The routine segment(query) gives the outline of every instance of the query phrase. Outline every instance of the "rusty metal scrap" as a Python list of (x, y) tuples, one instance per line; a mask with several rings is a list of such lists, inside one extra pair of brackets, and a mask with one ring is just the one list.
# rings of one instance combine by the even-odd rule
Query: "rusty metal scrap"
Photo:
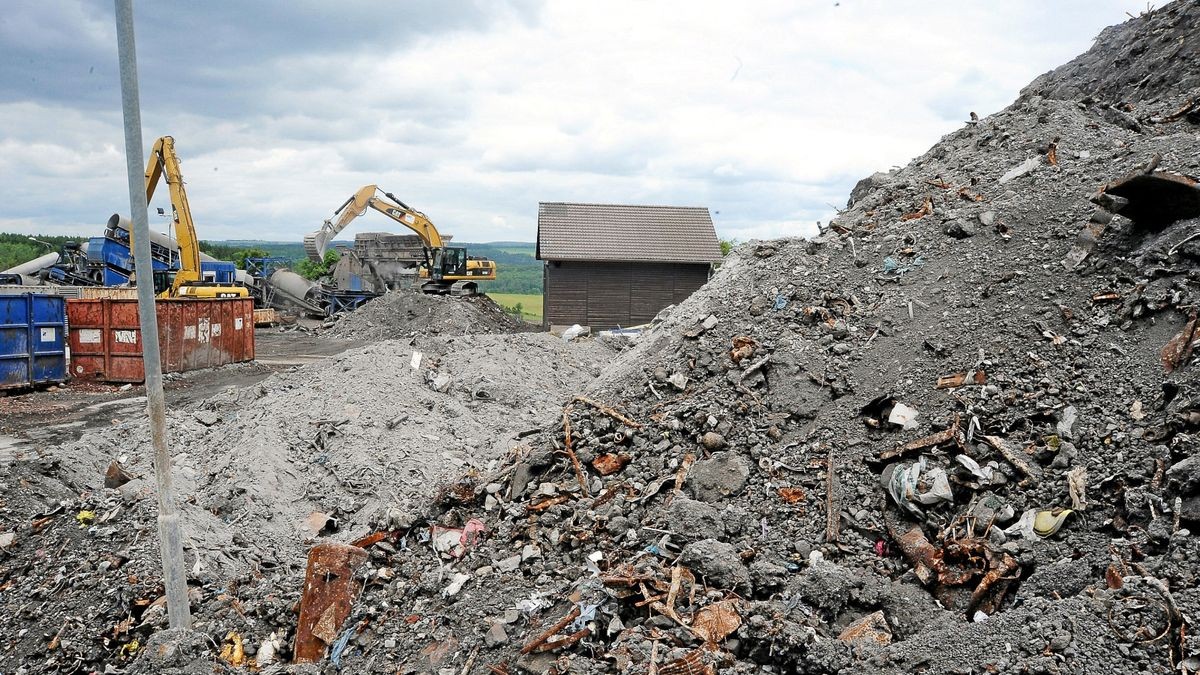
[(569, 613), (545, 631), (532, 639), (521, 648), (520, 654), (524, 655), (533, 652), (555, 635), (580, 616), (580, 608), (576, 605)]
[(757, 341), (748, 336), (740, 335), (732, 338), (732, 345), (730, 353), (731, 360), (736, 364), (740, 364), (744, 360), (753, 356), (758, 345)]
[(580, 462), (577, 455), (572, 448), (572, 441), (570, 419), (570, 415), (572, 408), (570, 404), (563, 409), (562, 419), (565, 451), (571, 461), (579, 484), (582, 495), (586, 496), (590, 495)]
[(874, 643), (884, 647), (892, 642), (892, 634), (883, 611), (877, 611), (860, 618), (849, 625), (839, 634), (837, 640), (854, 643)]
[(783, 501), (788, 504), (795, 504), (806, 500), (806, 493), (804, 489), (800, 487), (788, 486), (777, 488), (778, 494)]
[(658, 668), (659, 675), (712, 675), (714, 672), (711, 666), (703, 663), (703, 653), (702, 649), (696, 649)]
[(1021, 452), (1011, 447), (1006, 440), (996, 436), (984, 435), (983, 440), (990, 446), (1001, 454), (1004, 459), (1026, 477), (1035, 480), (1041, 480), (1041, 470), (1021, 456)]
[(892, 533), (892, 537), (904, 556), (913, 567), (915, 575), (922, 584), (929, 585), (937, 579), (937, 571), (941, 565), (940, 553), (928, 540), (919, 526), (913, 526), (902, 534)]
[(1161, 360), (1166, 373), (1169, 374), (1184, 365), (1191, 356), (1196, 342), (1200, 338), (1197, 334), (1197, 313), (1193, 311), (1181, 331), (1171, 338), (1161, 350)]
[(926, 195), (921, 207), (916, 211), (902, 215), (900, 219), (902, 222), (920, 219), (933, 213), (933, 207), (932, 198), (928, 195)]
[(582, 403), (591, 406), (600, 412), (633, 429), (641, 429), (643, 426), (618, 412), (614, 409), (582, 395), (578, 395), (573, 398), (574, 402)]
[(960, 430), (960, 416), (956, 414), (950, 427), (940, 432), (918, 439), (914, 440), (891, 449), (882, 451), (879, 456), (879, 460), (885, 461), (901, 457), (916, 451), (954, 441), (962, 445)]
[(706, 606), (695, 613), (690, 630), (708, 644), (716, 644), (723, 640), (741, 626), (742, 620), (737, 608), (737, 600), (725, 600)]
[(526, 508), (528, 512), (537, 512), (545, 510), (553, 506), (567, 502), (570, 499), (568, 495), (560, 494), (546, 497), (532, 501)]
[(829, 543), (835, 543), (839, 541), (840, 527), (840, 511), (838, 501), (835, 495), (838, 486), (834, 458), (833, 446), (829, 445), (826, 461), (826, 518), (825, 541)]
[(368, 548), (382, 541), (388, 536), (388, 533), (383, 531), (377, 531), (351, 542), (351, 545), (361, 548)]
[(585, 628), (572, 634), (557, 640), (548, 640), (538, 645), (531, 650), (532, 653), (539, 653), (549, 651), (568, 646), (575, 643), (591, 634), (591, 629)]
[(620, 471), (632, 460), (632, 456), (623, 454), (604, 453), (594, 458), (591, 464), (596, 471), (602, 476), (607, 476)]
[(984, 200), (983, 195), (970, 192), (968, 188), (964, 187), (959, 189), (957, 193), (959, 197), (968, 202), (980, 202)]
[(355, 574), (367, 559), (368, 555), (364, 548), (333, 542), (325, 542), (312, 548), (309, 555), (294, 648), (294, 663), (314, 663), (323, 659), (327, 645), (333, 644), (350, 612), (353, 600), (358, 594), (360, 583)]
[(1014, 558), (1008, 554), (994, 549), (985, 537), (967, 537), (947, 540), (940, 548), (931, 543), (919, 526), (910, 524), (900, 533), (901, 526), (889, 519), (887, 523), (889, 532), (921, 583), (929, 588), (936, 598), (946, 607), (960, 610), (969, 616), (976, 611), (994, 614), (1007, 596), (1011, 583), (1019, 577), (1020, 567)]
[(672, 493), (668, 498), (667, 502), (668, 504), (680, 493), (685, 482), (691, 467), (696, 460), (695, 454), (687, 453), (682, 460), (675, 476), (674, 487)]
[(1200, 102), (1195, 98), (1188, 98), (1184, 104), (1173, 112), (1156, 121), (1163, 122), (1171, 122), (1184, 117), (1194, 124), (1200, 124)]
[(967, 384), (979, 385), (983, 385), (987, 383), (987, 377), (986, 372), (980, 370), (976, 370), (969, 373), (963, 372), (939, 377), (935, 386), (936, 389), (944, 389), (961, 387)]

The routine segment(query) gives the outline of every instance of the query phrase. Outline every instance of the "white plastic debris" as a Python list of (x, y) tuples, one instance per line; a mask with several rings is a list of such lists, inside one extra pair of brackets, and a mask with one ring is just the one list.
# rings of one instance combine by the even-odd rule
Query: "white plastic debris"
[(1031, 508), (1024, 512), (1018, 521), (1004, 530), (1005, 534), (1011, 536), (1019, 536), (1023, 538), (1031, 540), (1035, 538), (1034, 529), (1034, 523), (1037, 516), (1037, 510)]
[(575, 324), (563, 331), (562, 335), (562, 339), (568, 342), (586, 333), (587, 329), (578, 324)]
[(916, 420), (920, 413), (915, 409), (902, 403), (897, 402), (893, 406), (888, 419), (889, 423), (898, 425), (902, 427), (906, 430), (911, 430), (917, 428), (918, 424)]
[(1014, 179), (1025, 175), (1037, 169), (1041, 164), (1041, 157), (1031, 157), (1002, 175), (999, 180), (1000, 185), (1006, 183)]
[(1069, 406), (1062, 411), (1056, 430), (1061, 439), (1069, 439), (1073, 438), (1073, 428), (1077, 419), (1077, 409), (1073, 406)]
[(588, 555), (585, 563), (586, 567), (593, 577), (598, 577), (602, 572), (598, 565), (599, 562), (604, 559), (604, 555), (602, 551), (595, 551)]
[(269, 637), (260, 644), (255, 659), (255, 663), (259, 668), (263, 668), (274, 663), (277, 659), (277, 655), (283, 643), (276, 632), (272, 632)]
[(997, 476), (998, 464), (995, 462), (990, 462), (986, 465), (981, 465), (975, 460), (965, 455), (959, 455), (955, 456), (955, 460), (969, 471), (972, 475), (985, 484), (991, 484)]
[(466, 583), (471, 577), (469, 574), (461, 573), (456, 573), (451, 582), (442, 592), (443, 597), (452, 597), (458, 594)]

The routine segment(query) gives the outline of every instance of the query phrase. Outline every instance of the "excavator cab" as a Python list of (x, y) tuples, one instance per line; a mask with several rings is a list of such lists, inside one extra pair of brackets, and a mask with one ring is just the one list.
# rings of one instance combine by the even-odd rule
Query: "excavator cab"
[(467, 251), (465, 247), (443, 247), (435, 250), (432, 268), (434, 278), (439, 280), (445, 277), (467, 276)]
[(173, 285), (175, 274), (175, 270), (165, 270), (157, 269), (153, 271), (154, 290), (156, 296), (169, 292)]

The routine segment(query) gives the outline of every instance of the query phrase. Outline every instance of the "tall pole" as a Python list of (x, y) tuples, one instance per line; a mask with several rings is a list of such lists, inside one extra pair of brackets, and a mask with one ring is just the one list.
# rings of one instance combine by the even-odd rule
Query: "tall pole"
[(181, 529), (172, 487), (171, 460), (166, 441), (166, 415), (159, 346), (146, 196), (135, 43), (131, 0), (114, 0), (115, 4), (129, 194), (134, 232), (133, 240), (139, 317), (148, 411), (157, 487), (160, 549), (170, 628), (191, 628), (191, 619), (187, 591)]

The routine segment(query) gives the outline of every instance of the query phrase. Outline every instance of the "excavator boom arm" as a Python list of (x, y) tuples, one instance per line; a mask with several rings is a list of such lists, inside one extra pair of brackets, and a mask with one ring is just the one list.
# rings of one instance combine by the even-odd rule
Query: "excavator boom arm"
[(426, 249), (440, 249), (443, 245), (443, 240), (434, 224), (422, 213), (410, 208), (390, 193), (383, 193), (384, 197), (380, 197), (376, 193), (381, 192), (377, 186), (372, 184), (361, 188), (334, 212), (335, 217), (325, 221), (319, 230), (305, 236), (304, 243), (309, 258), (315, 262), (322, 261), (327, 245), (356, 218), (364, 214), (368, 208), (374, 209), (416, 233)]
[(378, 190), (377, 185), (365, 185), (360, 189), (334, 212), (335, 219), (327, 219), (318, 230), (305, 236), (304, 241), (306, 252), (310, 259), (316, 262), (321, 262), (328, 244), (352, 221), (366, 212), (369, 202)]
[(165, 178), (169, 189), (175, 237), (180, 248), (180, 268), (171, 287), (171, 295), (176, 295), (180, 286), (202, 278), (199, 246), (181, 173), (180, 164), (175, 152), (173, 136), (165, 136), (158, 139), (152, 148), (145, 173), (145, 187), (148, 204), (152, 198), (160, 179)]
[(442, 248), (443, 242), (439, 232), (432, 222), (422, 213), (406, 207), (396, 200), (386, 200), (375, 197), (370, 200), (369, 206), (415, 232), (426, 248), (433, 249)]

